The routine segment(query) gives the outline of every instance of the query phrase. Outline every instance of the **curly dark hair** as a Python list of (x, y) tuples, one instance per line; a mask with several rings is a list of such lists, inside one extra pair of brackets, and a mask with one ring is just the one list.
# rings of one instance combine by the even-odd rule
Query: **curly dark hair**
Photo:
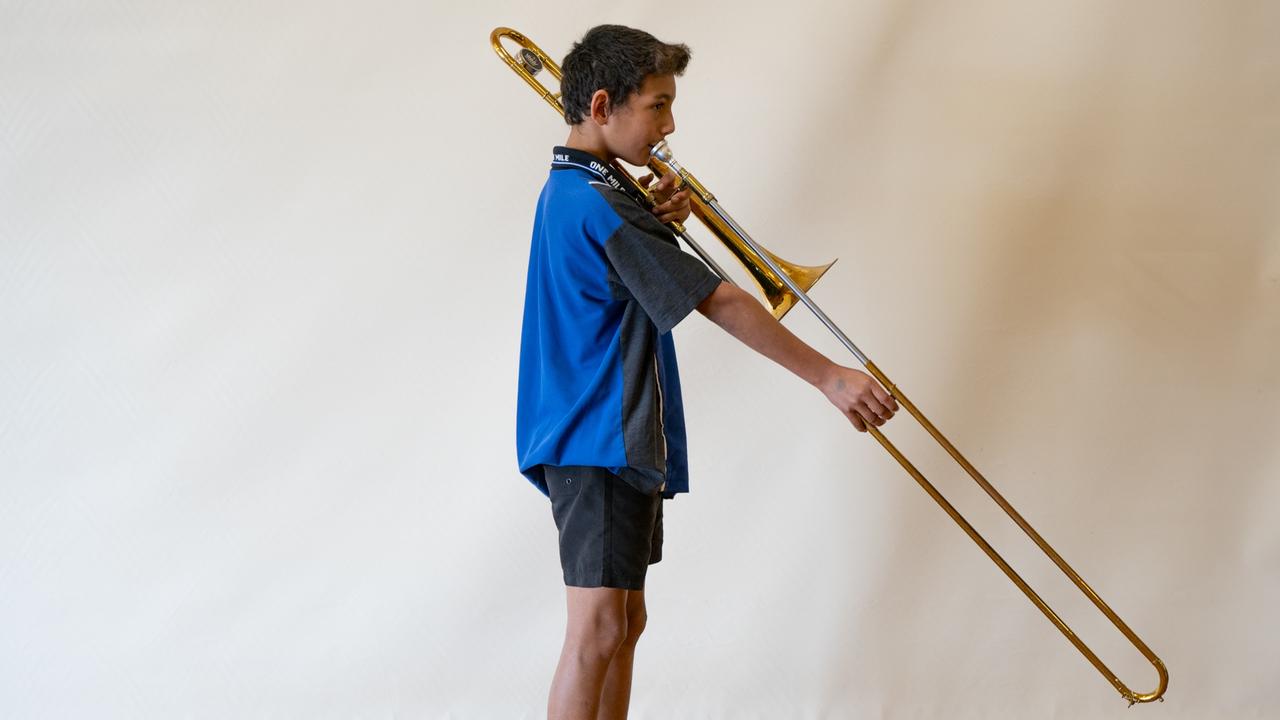
[(607, 91), (611, 106), (623, 103), (639, 90), (646, 76), (657, 74), (683, 74), (692, 53), (686, 45), (661, 42), (647, 32), (619, 25), (600, 25), (589, 30), (565, 57), (561, 65), (562, 75), (560, 84), (566, 124), (576, 125), (589, 116), (591, 98), (597, 89)]

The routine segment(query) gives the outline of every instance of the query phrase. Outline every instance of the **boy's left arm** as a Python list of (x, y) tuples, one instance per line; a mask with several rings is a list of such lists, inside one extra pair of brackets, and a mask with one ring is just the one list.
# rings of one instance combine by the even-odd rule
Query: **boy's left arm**
[(833, 362), (795, 336), (750, 295), (740, 288), (728, 282), (722, 282), (697, 307), (698, 311), (748, 346), (781, 365), (820, 390), (850, 421), (859, 431), (866, 431), (868, 424), (879, 426), (891, 418), (897, 409), (896, 401), (872, 377), (858, 370), (841, 366)]

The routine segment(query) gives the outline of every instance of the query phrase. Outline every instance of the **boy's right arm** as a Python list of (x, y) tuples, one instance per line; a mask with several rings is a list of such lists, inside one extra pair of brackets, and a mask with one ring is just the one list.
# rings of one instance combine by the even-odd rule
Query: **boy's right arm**
[(752, 296), (731, 283), (723, 282), (697, 306), (698, 311), (752, 349), (773, 360), (816, 387), (842, 412), (859, 431), (866, 431), (868, 423), (879, 427), (897, 411), (896, 401), (872, 377), (858, 370), (837, 365), (794, 335), (778, 321)]

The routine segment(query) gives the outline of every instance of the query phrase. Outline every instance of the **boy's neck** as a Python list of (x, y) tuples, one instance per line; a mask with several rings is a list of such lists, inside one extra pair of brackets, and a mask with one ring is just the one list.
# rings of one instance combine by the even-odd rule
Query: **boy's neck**
[(599, 134), (584, 130), (579, 126), (573, 126), (570, 130), (569, 136), (563, 145), (571, 149), (582, 151), (592, 154), (606, 163), (611, 163), (615, 158), (611, 156), (603, 138)]

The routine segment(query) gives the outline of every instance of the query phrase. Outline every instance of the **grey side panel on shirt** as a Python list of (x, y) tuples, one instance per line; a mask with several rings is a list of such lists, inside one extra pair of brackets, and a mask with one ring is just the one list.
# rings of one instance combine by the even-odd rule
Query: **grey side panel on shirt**
[(658, 337), (671, 329), (715, 289), (721, 280), (698, 259), (680, 250), (669, 230), (652, 215), (617, 190), (596, 186), (624, 222), (603, 244), (609, 263), (609, 284), (614, 298), (627, 303), (621, 320), (620, 339), (623, 368), (622, 424), (628, 467), (618, 474), (630, 485), (647, 494), (657, 493), (666, 479), (666, 442), (662, 422), (662, 401), (657, 362)]
[(654, 493), (665, 480), (666, 458), (666, 445), (661, 423), (661, 400), (654, 360), (657, 345), (653, 325), (637, 303), (627, 304), (620, 326), (620, 340), (623, 369), (622, 408), (622, 424), (628, 468), (647, 472), (637, 473), (620, 473), (621, 477), (638, 490), (648, 494)]

